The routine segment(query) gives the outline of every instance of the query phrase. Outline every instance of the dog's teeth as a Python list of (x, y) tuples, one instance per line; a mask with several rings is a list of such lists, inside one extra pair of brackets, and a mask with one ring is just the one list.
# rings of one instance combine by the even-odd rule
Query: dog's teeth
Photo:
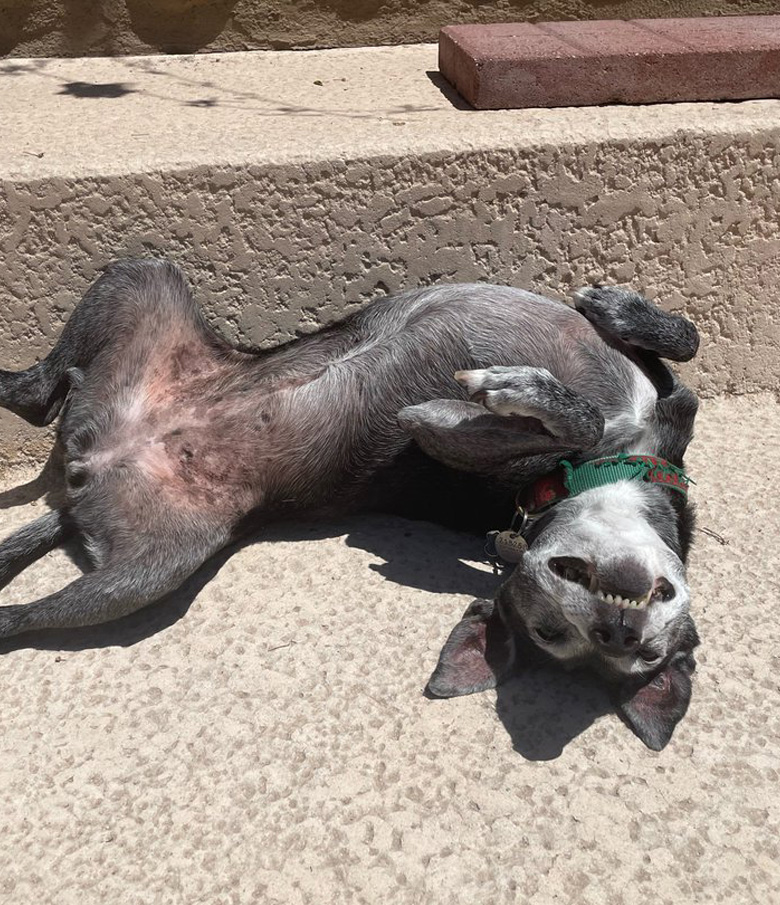
[(612, 594), (606, 594), (605, 600), (610, 604), (614, 602), (614, 599)]
[(614, 595), (613, 602), (617, 605), (622, 607), (622, 606), (628, 602), (629, 601), (624, 601), (624, 600), (621, 595)]

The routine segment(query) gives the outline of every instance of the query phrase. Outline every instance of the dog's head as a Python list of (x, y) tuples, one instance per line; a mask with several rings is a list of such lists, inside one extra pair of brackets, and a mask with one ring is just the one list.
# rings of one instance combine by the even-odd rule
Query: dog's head
[(590, 667), (604, 677), (615, 690), (619, 712), (645, 744), (658, 751), (665, 746), (689, 705), (697, 632), (688, 611), (690, 598), (684, 566), (692, 528), (692, 510), (683, 502), (668, 498), (665, 491), (634, 482), (623, 482), (562, 501), (528, 535), (529, 549), (500, 590), (495, 602), (476, 601), (450, 636), (428, 687), (431, 693), (442, 698), (489, 688), (537, 651), (569, 668)]

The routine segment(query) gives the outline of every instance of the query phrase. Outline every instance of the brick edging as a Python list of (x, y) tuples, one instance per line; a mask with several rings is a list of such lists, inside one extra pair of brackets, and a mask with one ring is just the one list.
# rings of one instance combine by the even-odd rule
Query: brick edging
[(439, 41), (439, 64), (441, 73), (471, 105), (481, 109), (598, 105), (612, 103), (638, 104), (659, 102), (737, 100), (780, 97), (780, 15), (705, 18), (617, 20), (449, 26), (441, 30)]

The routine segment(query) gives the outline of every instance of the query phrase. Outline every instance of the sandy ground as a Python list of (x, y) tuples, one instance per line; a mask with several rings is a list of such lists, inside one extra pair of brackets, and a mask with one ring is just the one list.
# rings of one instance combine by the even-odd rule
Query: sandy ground
[[(441, 644), (473, 594), (490, 594), (494, 581), (474, 540), (422, 523), (370, 517), (317, 528), (288, 528), (216, 562), (174, 599), (107, 628), (32, 638), (3, 648), (0, 700), (0, 901), (10, 903), (394, 903), (725, 903), (780, 902), (780, 724), (778, 596), (777, 451), (780, 447), (780, 408), (770, 396), (707, 402), (689, 461), (701, 518), (691, 570), (695, 614), (703, 639), (692, 708), (665, 752), (651, 753), (619, 722), (599, 685), (549, 670), (525, 675), (494, 693), (448, 701), (428, 701), (421, 693)], [(79, 572), (62, 552), (55, 552), (18, 577), (0, 596), (0, 604), (32, 600)], [(0, 495), (5, 533), (29, 520), (45, 506), (22, 489)]]

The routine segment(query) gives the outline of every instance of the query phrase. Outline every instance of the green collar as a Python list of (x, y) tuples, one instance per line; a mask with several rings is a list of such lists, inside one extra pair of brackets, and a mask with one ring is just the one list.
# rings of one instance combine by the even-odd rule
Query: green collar
[(576, 466), (564, 459), (554, 471), (536, 481), (526, 494), (520, 493), (515, 502), (516, 513), (508, 530), (487, 532), (485, 551), (497, 574), (500, 562), (518, 563), (529, 546), (524, 536), (530, 523), (561, 501), (589, 490), (626, 480), (637, 480), (645, 483), (658, 484), (680, 493), (686, 498), (689, 485), (693, 481), (682, 470), (665, 460), (653, 456), (620, 454), (615, 456), (589, 460)]
[(633, 480), (662, 485), (686, 496), (691, 479), (682, 470), (665, 460), (653, 456), (622, 454), (615, 456), (589, 460), (576, 466), (564, 459), (554, 471), (535, 482), (526, 496), (522, 507), (530, 516), (540, 513), (562, 500), (592, 489), (626, 480)]

